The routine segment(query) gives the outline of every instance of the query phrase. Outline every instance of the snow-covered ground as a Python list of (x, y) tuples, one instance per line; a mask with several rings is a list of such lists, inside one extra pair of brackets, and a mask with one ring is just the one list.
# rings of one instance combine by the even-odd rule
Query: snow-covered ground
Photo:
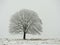
[(60, 40), (56, 39), (29, 39), (25, 40), (21, 39), (12, 39), (4, 38), (0, 38), (0, 45), (60, 45)]

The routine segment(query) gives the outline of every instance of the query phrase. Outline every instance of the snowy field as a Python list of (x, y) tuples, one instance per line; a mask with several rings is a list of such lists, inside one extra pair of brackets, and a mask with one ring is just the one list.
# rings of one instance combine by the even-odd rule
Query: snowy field
[(5, 39), (1, 38), (0, 39), (0, 45), (60, 45), (60, 40), (56, 39), (28, 39), (24, 40), (22, 39), (13, 39), (3, 38)]

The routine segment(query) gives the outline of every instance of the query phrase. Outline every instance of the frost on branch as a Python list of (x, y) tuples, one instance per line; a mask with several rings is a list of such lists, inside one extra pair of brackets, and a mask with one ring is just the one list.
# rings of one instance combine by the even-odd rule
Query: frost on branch
[(10, 21), (10, 25), (9, 28), (10, 28), (9, 32), (12, 33), (16, 33), (14, 34), (18, 33), (23, 32), (31, 34), (40, 34), (41, 31), (42, 33), (42, 22), (37, 13), (31, 10), (25, 9), (22, 10), (18, 12), (13, 15)]

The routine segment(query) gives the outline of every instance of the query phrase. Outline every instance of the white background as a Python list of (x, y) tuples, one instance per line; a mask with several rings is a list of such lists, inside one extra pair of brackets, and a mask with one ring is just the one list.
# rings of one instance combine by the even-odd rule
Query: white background
[[(43, 25), (43, 30), (42, 34), (37, 36), (38, 38), (38, 36), (44, 38), (44, 37), (47, 38), (60, 38), (60, 0), (0, 0), (0, 37), (12, 37), (11, 33), (10, 35), (8, 31), (9, 29), (8, 25), (9, 27), (9, 21), (12, 15), (16, 12), (22, 9), (30, 9), (36, 12), (37, 12), (43, 23), (42, 27)], [(15, 36), (16, 38), (16, 35)], [(14, 37), (14, 36), (13, 35), (13, 37)]]

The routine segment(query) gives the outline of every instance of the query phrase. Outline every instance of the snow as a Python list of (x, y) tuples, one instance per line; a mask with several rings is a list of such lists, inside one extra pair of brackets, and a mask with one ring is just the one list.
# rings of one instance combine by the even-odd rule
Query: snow
[(14, 39), (4, 38), (0, 38), (0, 45), (60, 45), (60, 40), (54, 39), (25, 39), (27, 40), (19, 39)]

